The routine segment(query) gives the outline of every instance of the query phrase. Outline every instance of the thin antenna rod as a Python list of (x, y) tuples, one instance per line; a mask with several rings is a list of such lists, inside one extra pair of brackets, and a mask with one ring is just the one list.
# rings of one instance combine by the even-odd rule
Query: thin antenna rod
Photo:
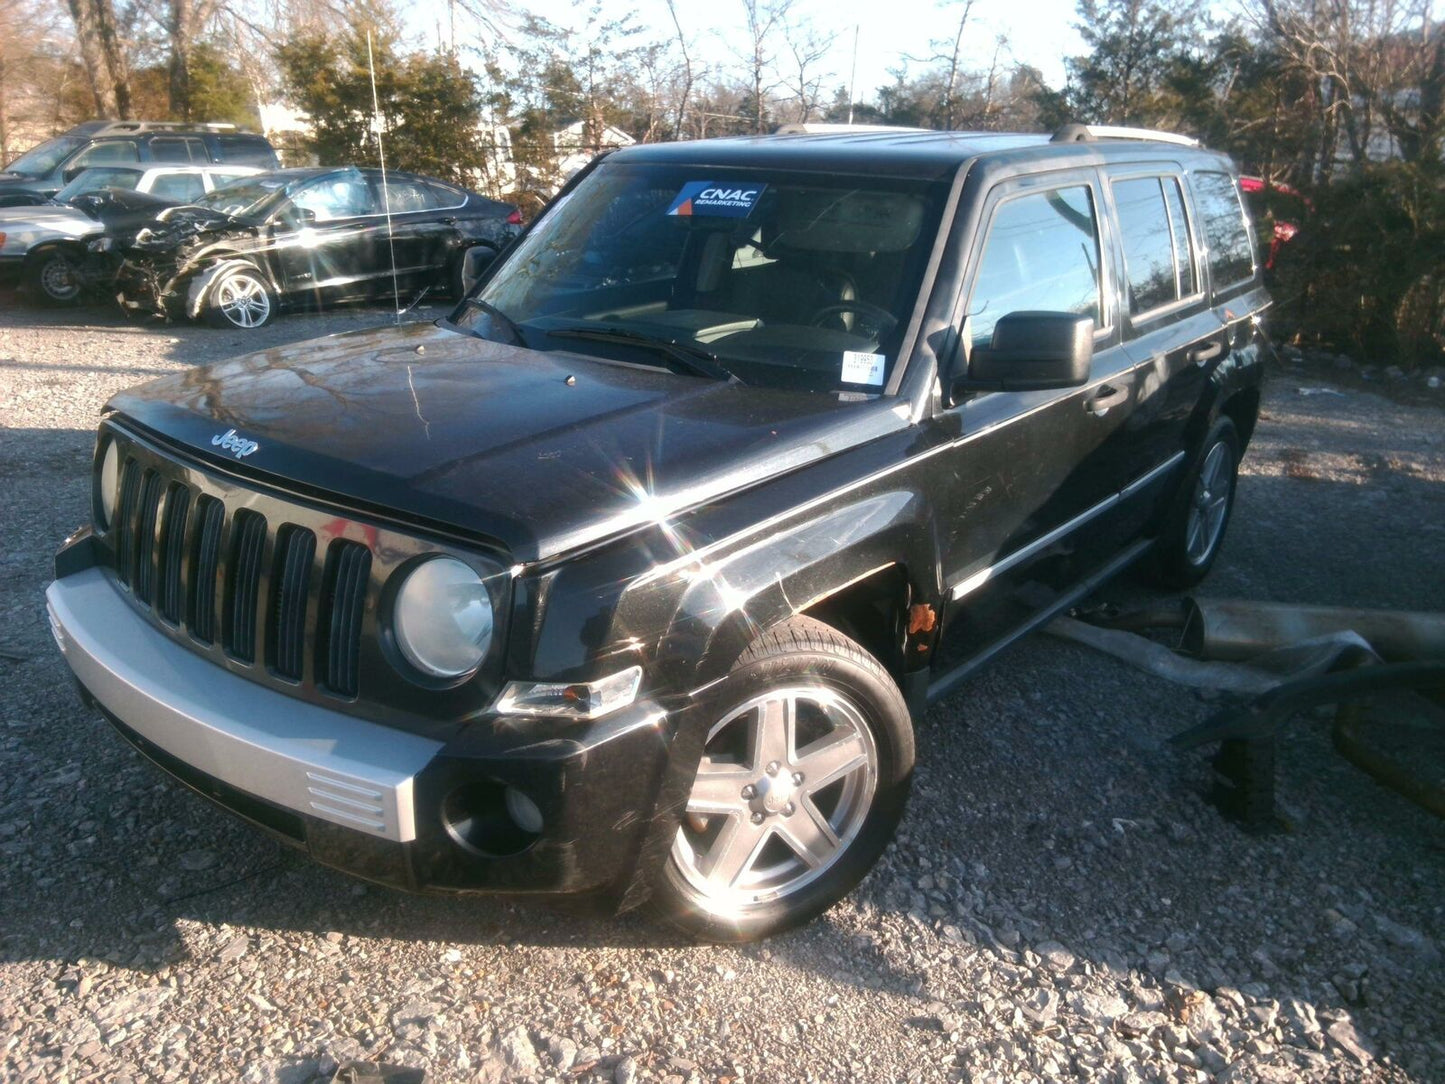
[(854, 120), (854, 109), (858, 47), (859, 26), (855, 23), (855, 30), (852, 59), (852, 68), (850, 77), (849, 90), (848, 124), (852, 124)]
[(394, 322), (399, 325), (401, 313), (400, 305), (401, 297), (399, 290), (390, 207), (387, 172), (382, 135), (384, 124), (380, 111), (375, 76), (371, 30), (367, 30), (368, 62), (373, 103), (373, 127), (377, 140), (381, 174), (382, 189), (394, 298)]

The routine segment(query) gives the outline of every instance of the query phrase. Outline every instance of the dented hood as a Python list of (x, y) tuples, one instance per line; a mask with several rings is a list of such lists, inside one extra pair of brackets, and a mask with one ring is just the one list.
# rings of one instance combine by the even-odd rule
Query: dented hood
[(774, 391), (600, 361), (569, 353), (544, 353), (482, 340), (425, 323), (398, 328), (352, 333), (265, 351), (156, 380), (116, 396), (107, 408), (218, 466), (396, 518), (414, 518), (491, 541), (522, 562), (545, 558), (627, 531), (900, 428), (905, 424), (887, 402), (845, 403), (830, 395)]

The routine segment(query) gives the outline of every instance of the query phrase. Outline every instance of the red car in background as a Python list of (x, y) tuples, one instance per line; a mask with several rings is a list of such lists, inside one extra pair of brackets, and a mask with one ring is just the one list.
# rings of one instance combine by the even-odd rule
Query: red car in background
[(1273, 270), (1280, 248), (1294, 238), (1299, 230), (1298, 223), (1311, 208), (1309, 199), (1289, 185), (1269, 182), (1257, 176), (1241, 176), (1239, 180), (1240, 187), (1254, 221), (1261, 226), (1273, 225), (1265, 266), (1266, 270)]

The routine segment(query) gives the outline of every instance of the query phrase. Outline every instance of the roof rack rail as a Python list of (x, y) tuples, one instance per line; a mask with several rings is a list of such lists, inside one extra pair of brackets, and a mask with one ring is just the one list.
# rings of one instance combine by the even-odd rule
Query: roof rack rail
[(930, 131), (923, 128), (862, 123), (790, 122), (781, 125), (774, 130), (774, 134), (781, 135), (806, 134), (873, 134), (924, 133)]
[(107, 135), (136, 134), (150, 132), (234, 132), (239, 130), (236, 124), (225, 122), (192, 122), (118, 120), (90, 122), (75, 126), (71, 131), (77, 134), (85, 134), (94, 137)]
[(1192, 147), (1201, 147), (1200, 141), (1192, 137), (1165, 131), (1131, 127), (1071, 123), (1063, 126), (1052, 135), (1051, 142), (1089, 142), (1099, 140), (1132, 140), (1161, 142)]

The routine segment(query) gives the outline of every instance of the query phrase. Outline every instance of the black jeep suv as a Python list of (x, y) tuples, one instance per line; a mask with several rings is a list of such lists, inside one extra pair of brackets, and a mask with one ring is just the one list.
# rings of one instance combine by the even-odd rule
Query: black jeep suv
[(207, 165), (219, 163), (269, 169), (280, 167), (275, 150), (263, 135), (236, 130), (235, 125), (140, 121), (88, 121), (30, 149), (0, 169), (0, 206), (41, 205), (87, 168), (123, 165)]
[(1227, 527), (1238, 463), (1258, 416), (1264, 296), (1231, 162), (1176, 137), (1072, 128), (1057, 135), (851, 132), (632, 147), (598, 161), (572, 182), (445, 321), (285, 347), (157, 380), (112, 400), (95, 445), (94, 522), (64, 543), (48, 598), (54, 633), (88, 700), (146, 755), (200, 792), (339, 869), (410, 889), (588, 894), (625, 909), (645, 901), (699, 937), (756, 938), (815, 916), (851, 889), (884, 849), (903, 811), (914, 760), (912, 720), (996, 652), (1141, 557), (1168, 583), (1192, 583), (1211, 567)]

